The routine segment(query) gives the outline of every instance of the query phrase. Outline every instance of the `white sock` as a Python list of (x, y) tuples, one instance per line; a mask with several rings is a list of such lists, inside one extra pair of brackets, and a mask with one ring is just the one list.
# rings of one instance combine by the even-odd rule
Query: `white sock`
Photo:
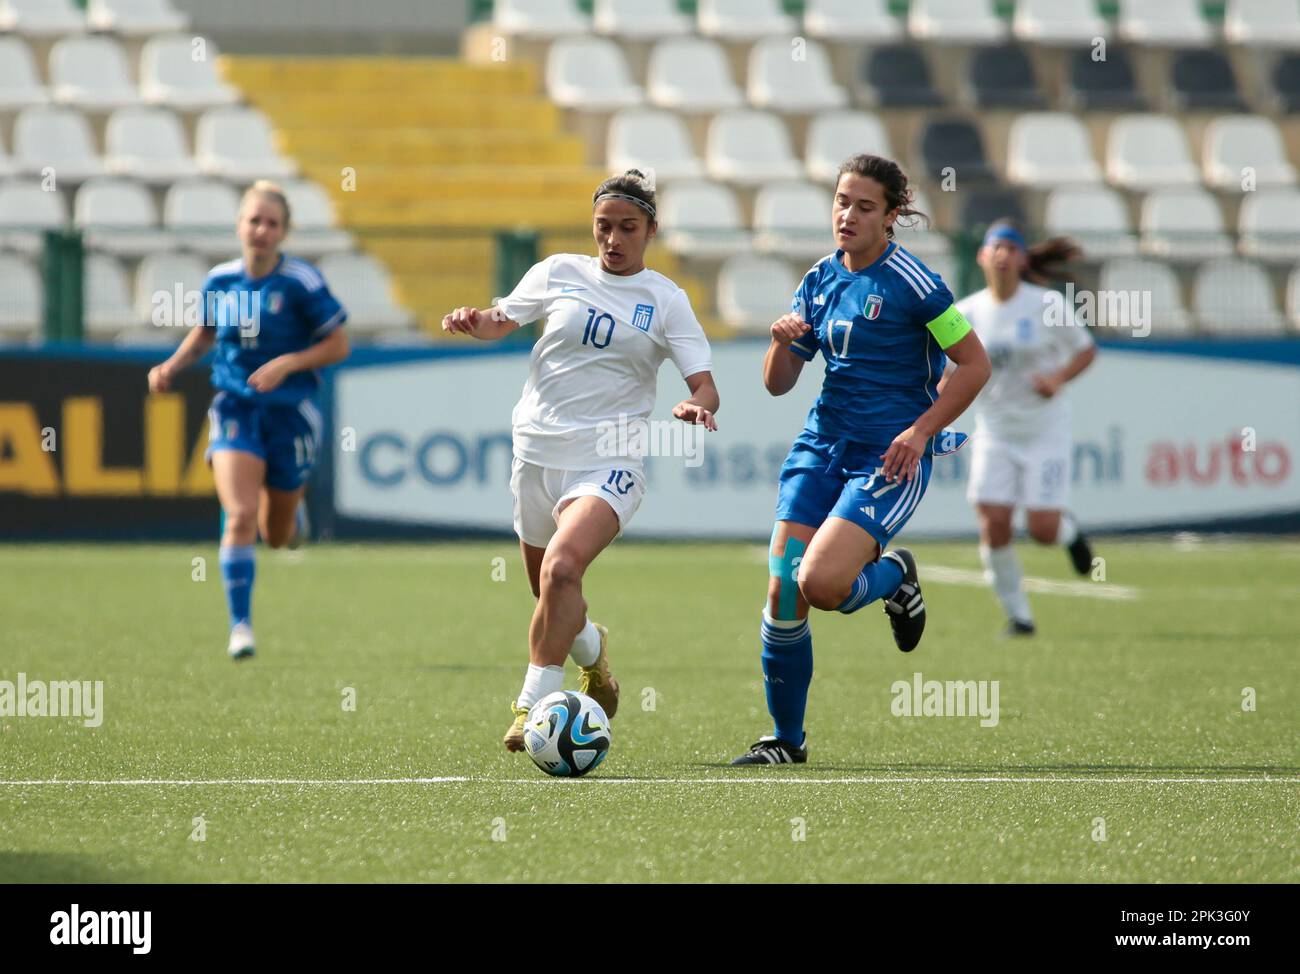
[(1033, 621), (1028, 601), (1022, 586), (1023, 572), (1012, 543), (999, 548), (991, 548), (985, 545), (980, 546), (981, 559), (985, 568), (985, 576), (992, 586), (1008, 618), (1028, 623)]
[(1056, 544), (1064, 546), (1069, 546), (1077, 539), (1078, 535), (1077, 525), (1073, 517), (1069, 513), (1062, 511), (1060, 516)]
[(570, 651), (571, 658), (580, 666), (586, 667), (594, 664), (598, 658), (600, 649), (600, 635), (591, 620), (586, 618), (584, 626), (575, 639)]
[(516, 702), (516, 706), (530, 708), (539, 700), (552, 693), (562, 689), (564, 678), (563, 668), (559, 666), (550, 666), (540, 667), (530, 663), (523, 685)]

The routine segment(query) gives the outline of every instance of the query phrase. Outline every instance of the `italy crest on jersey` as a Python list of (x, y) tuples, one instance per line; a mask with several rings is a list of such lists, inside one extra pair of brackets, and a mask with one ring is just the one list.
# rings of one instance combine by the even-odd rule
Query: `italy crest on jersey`
[(271, 314), (277, 314), (282, 310), (284, 301), (284, 296), (282, 292), (278, 291), (271, 291), (267, 297), (267, 311)]
[(874, 320), (879, 317), (883, 303), (883, 297), (877, 294), (873, 294), (868, 297), (864, 311), (864, 315), (867, 320)]

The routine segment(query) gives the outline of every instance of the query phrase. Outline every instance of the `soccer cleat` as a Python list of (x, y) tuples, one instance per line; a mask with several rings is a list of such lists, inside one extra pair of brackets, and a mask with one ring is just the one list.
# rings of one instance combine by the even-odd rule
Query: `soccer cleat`
[(1034, 622), (1027, 622), (1016, 619), (1010, 619), (1002, 634), (1007, 637), (1027, 637), (1035, 635), (1036, 629)]
[(524, 750), (524, 726), (530, 708), (520, 707), (513, 700), (511, 706), (515, 716), (510, 727), (503, 738), (503, 742), (507, 750), (511, 752), (516, 752)]
[(618, 682), (611, 675), (608, 664), (607, 651), (608, 629), (602, 625), (592, 622), (600, 636), (600, 650), (596, 661), (590, 667), (580, 667), (579, 692), (588, 695), (601, 706), (607, 717), (612, 720), (618, 710), (620, 690)]
[(732, 766), (795, 764), (806, 763), (808, 754), (806, 745), (796, 746), (770, 735), (761, 737), (746, 753), (736, 758), (731, 762)]
[(899, 548), (883, 555), (883, 559), (892, 559), (903, 568), (904, 576), (902, 583), (893, 595), (883, 600), (884, 608), (890, 620), (895, 642), (901, 652), (910, 652), (919, 644), (925, 627), (926, 611), (921, 591), (915, 558), (907, 548)]
[(231, 629), (228, 647), (228, 654), (232, 660), (238, 661), (253, 656), (255, 652), (253, 631), (249, 622), (239, 622)]
[(1066, 548), (1074, 568), (1079, 575), (1086, 575), (1092, 570), (1093, 553), (1087, 538), (1079, 531), (1074, 541)]

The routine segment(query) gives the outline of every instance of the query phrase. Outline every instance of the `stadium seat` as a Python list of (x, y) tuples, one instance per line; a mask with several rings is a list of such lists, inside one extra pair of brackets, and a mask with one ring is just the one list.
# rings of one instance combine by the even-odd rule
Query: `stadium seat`
[(913, 194), (912, 208), (925, 214), (929, 221), (911, 217), (902, 218), (913, 222), (912, 227), (896, 221), (894, 226), (895, 236), (899, 243), (912, 253), (928, 262), (948, 255), (951, 250), (951, 244), (945, 235), (932, 229), (933, 213), (927, 197), (918, 191)]
[(909, 31), (913, 37), (938, 43), (979, 44), (997, 43), (1005, 39), (1008, 25), (995, 13), (993, 0), (911, 0), (909, 11)]
[(52, 46), (49, 60), (52, 95), (55, 102), (88, 110), (107, 110), (138, 105), (141, 100), (138, 88), (131, 82), (125, 54), (122, 47), (116, 40), (101, 36), (75, 36), (61, 39)]
[[(142, 95), (147, 102), (189, 111), (237, 103), (241, 99), (237, 89), (220, 80), (215, 67), (218, 50), (211, 40), (182, 36), (155, 36), (146, 41), (140, 55), (140, 83)], [(195, 59), (201, 43), (203, 58)]]
[(1188, 47), (1209, 45), (1213, 37), (1209, 24), (1202, 14), (1200, 0), (1120, 0), (1118, 27), (1120, 38), (1137, 44)]
[(39, 181), (14, 179), (0, 182), (0, 249), (10, 249), (33, 255), (41, 253), (44, 247), (43, 230), (64, 228), (67, 221), (67, 208), (61, 191), (45, 192)]
[(980, 234), (992, 223), (1000, 219), (1011, 219), (1024, 228), (1027, 224), (1025, 210), (1019, 193), (1012, 189), (993, 187), (986, 188), (958, 190), (961, 196), (956, 224), (965, 231)]
[[(1242, 115), (1215, 118), (1205, 131), (1203, 163), (1206, 183), (1213, 188), (1231, 192), (1238, 192), (1272, 186), (1290, 186), (1296, 182), (1296, 170), (1287, 159), (1281, 134), (1275, 122), (1265, 116)], [(1246, 170), (1250, 172), (1254, 184), (1243, 187)]]
[(796, 60), (792, 55), (791, 40), (781, 37), (761, 39), (751, 47), (748, 64), (748, 99), (752, 106), (787, 113), (803, 113), (844, 106), (847, 102), (847, 94), (833, 79), (830, 60), (824, 47), (815, 41), (804, 41), (802, 60)]
[(333, 205), (328, 195), (320, 185), (308, 180), (296, 179), (286, 181), (281, 184), (290, 206), (290, 233), (284, 244), (287, 251), (314, 260), (325, 254), (345, 252), (354, 249), (355, 242), (351, 234), (339, 228)]
[(1007, 178), (1011, 183), (1034, 188), (1049, 189), (1063, 185), (1096, 183), (1102, 181), (1102, 170), (1093, 157), (1088, 131), (1076, 116), (1062, 112), (1021, 113), (1013, 122), (1009, 133), (1007, 163)]
[(1300, 262), (1300, 189), (1288, 187), (1284, 188), (1267, 188), (1244, 195), (1240, 209), (1238, 227), (1240, 252), (1243, 256), (1274, 261)]
[(563, 107), (599, 111), (607, 111), (643, 103), (644, 93), (640, 87), (632, 83), (627, 63), (622, 50), (616, 42), (603, 37), (570, 37), (556, 40), (549, 49), (546, 66), (546, 81), (548, 94), (555, 103)]
[(1083, 248), (1086, 259), (1105, 259), (1135, 255), (1138, 251), (1137, 241), (1132, 233), (1124, 200), (1116, 190), (1106, 186), (1081, 186), (1054, 188), (1047, 197), (1043, 224), (1045, 233), (1054, 236), (1068, 236), (1076, 239)]
[(318, 267), (331, 289), (348, 313), (348, 327), (353, 334), (411, 327), (414, 323), (413, 315), (393, 303), (391, 282), (385, 266), (370, 254), (333, 254), (322, 258)]
[(1221, 52), (1210, 50), (1178, 52), (1174, 58), (1171, 73), (1170, 99), (1175, 107), (1181, 110), (1245, 111), (1245, 105), (1238, 91), (1235, 77), (1228, 59)]
[(602, 34), (612, 35), (629, 40), (648, 40), (671, 36), (679, 36), (693, 33), (694, 24), (690, 17), (680, 12), (675, 0), (596, 0), (593, 21), (595, 30)]
[(734, 193), (725, 185), (704, 181), (682, 181), (665, 188), (659, 207), (659, 221), (667, 230), (667, 245), (675, 253), (692, 258), (710, 258), (727, 257), (747, 251), (752, 247), (751, 236), (744, 226)]
[(1187, 186), (1200, 184), (1200, 173), (1190, 157), (1186, 137), (1182, 128), (1174, 118), (1157, 114), (1126, 115), (1114, 121), (1108, 133), (1106, 166), (1108, 179), (1117, 186), (1140, 191), (1166, 186)]
[[(1293, 331), (1300, 331), (1300, 267), (1297, 267), (1288, 277), (1286, 289), (1286, 311)], [(0, 274), (0, 280), (4, 275)]]
[[(1096, 315), (1097, 326), (1105, 328), (1132, 329), (1147, 325), (1155, 338), (1177, 337), (1191, 331), (1191, 319), (1184, 305), (1177, 277), (1168, 265), (1154, 261), (1124, 258), (1107, 261), (1101, 270)], [(1145, 312), (1149, 312), (1149, 321), (1142, 321)]]
[(814, 117), (809, 125), (804, 156), (808, 176), (814, 180), (834, 182), (837, 178), (840, 165), (850, 156), (861, 153), (868, 153), (890, 158), (895, 158), (885, 126), (877, 116), (863, 112), (847, 110), (835, 110), (822, 113)]
[(703, 175), (703, 165), (695, 153), (687, 127), (681, 117), (665, 109), (625, 109), (612, 116), (608, 130), (606, 160), (608, 167), (617, 172), (636, 167), (649, 175), (652, 169), (656, 182), (677, 179), (697, 179)]
[(1098, 12), (1095, 0), (1020, 0), (1016, 5), (1012, 26), (1015, 36), (1024, 41), (1038, 44), (1064, 46), (1091, 46), (1095, 38), (1109, 38), (1110, 30), (1108, 23)]
[(717, 42), (704, 38), (692, 36), (659, 41), (653, 49), (648, 62), (647, 77), (648, 99), (652, 104), (684, 113), (712, 113), (742, 106), (745, 97), (733, 80), (724, 50)]
[(146, 256), (140, 263), (135, 279), (134, 304), (137, 320), (148, 323), (149, 328), (138, 335), (142, 340), (178, 342), (185, 333), (184, 313), (186, 302), (203, 301), (202, 290), (211, 265), (193, 254), (169, 253)]
[(524, 38), (547, 39), (570, 35), (580, 35), (589, 33), (592, 25), (590, 19), (580, 11), (575, 0), (496, 0), (493, 6), (493, 27), (502, 34)]
[(32, 261), (20, 255), (0, 253), (0, 342), (15, 342), (24, 341), (37, 337), (42, 327), (44, 290), (40, 274)]
[(74, 223), (83, 233), (86, 248), (124, 256), (136, 257), (169, 249), (174, 241), (159, 228), (158, 216), (152, 195), (142, 184), (130, 180), (108, 177), (101, 177), (87, 181), (79, 188), (74, 201)]
[(1005, 108), (1028, 109), (1040, 108), (1046, 104), (1045, 96), (1037, 84), (1031, 63), (1024, 49), (1015, 43), (978, 48), (970, 59), (967, 81), (968, 100), (976, 108)]
[(1271, 77), (1275, 103), (1278, 111), (1289, 114), (1300, 111), (1300, 54), (1291, 53), (1280, 54), (1272, 72)]
[(1228, 0), (1225, 14), (1224, 31), (1225, 37), (1229, 42), (1254, 47), (1295, 49), (1300, 46), (1300, 7), (1295, 0)]
[(1090, 49), (1075, 51), (1070, 56), (1067, 76), (1062, 93), (1063, 107), (1077, 111), (1145, 111), (1149, 106), (1147, 100), (1138, 89), (1133, 68), (1126, 49), (1117, 45), (1109, 45), (1104, 60), (1094, 60)]
[(155, 107), (120, 109), (109, 117), (106, 128), (105, 167), (110, 174), (132, 177), (157, 186), (199, 175), (199, 167), (187, 148), (184, 131), (178, 117), (168, 109)]
[(4, 139), (0, 135), (0, 179), (16, 174), (16, 166), (6, 150)]
[(41, 82), (30, 48), (21, 38), (9, 36), (0, 36), (0, 112), (16, 110), (26, 107), (46, 104), (49, 100), (49, 91)]
[(814, 260), (834, 251), (836, 247), (831, 228), (832, 195), (826, 187), (806, 182), (768, 183), (758, 191), (754, 204), (754, 241), (756, 249), (763, 253), (788, 256), (795, 259)]
[(1142, 204), (1140, 223), (1142, 233), (1141, 248), (1145, 254), (1183, 261), (1200, 260), (1231, 255), (1233, 251), (1232, 239), (1224, 232), (1223, 216), (1218, 203), (1209, 191), (1201, 187), (1161, 188), (1148, 194)]
[(728, 260), (720, 270), (717, 283), (717, 302), (719, 312), (726, 323), (739, 330), (765, 334), (773, 321), (789, 311), (793, 295), (800, 280), (787, 262), (771, 257), (736, 256)]
[(86, 338), (97, 339), (114, 336), (125, 330), (137, 330), (140, 325), (140, 319), (133, 305), (127, 276), (117, 258), (106, 254), (90, 253), (85, 256), (83, 292), (84, 308), (83, 322)]
[(1193, 306), (1199, 322), (1205, 330), (1220, 334), (1269, 334), (1283, 332), (1284, 322), (1275, 302), (1273, 288), (1267, 274), (1258, 264), (1232, 258), (1210, 262), (1198, 269), (1193, 287)]
[(729, 42), (743, 42), (752, 41), (768, 35), (783, 35), (788, 38), (796, 33), (798, 28), (796, 20), (783, 12), (780, 0), (698, 0), (697, 16), (700, 33)]
[(30, 175), (41, 175), (47, 168), (52, 169), (58, 181), (76, 183), (104, 173), (103, 163), (96, 151), (90, 123), (79, 111), (65, 107), (47, 106), (26, 108), (19, 113), (14, 124), (13, 153), (17, 170)]
[(925, 123), (919, 134), (914, 160), (918, 161), (926, 176), (936, 182), (944, 180), (950, 169), (957, 180), (958, 186), (989, 181), (994, 178), (994, 172), (985, 152), (982, 138), (977, 127), (971, 122), (962, 118), (940, 118)]
[(894, 108), (911, 107), (934, 107), (943, 101), (933, 85), (931, 73), (923, 52), (919, 47), (909, 44), (898, 44), (866, 50), (863, 62), (861, 95), (866, 102), (874, 106)]
[(235, 228), (238, 217), (239, 195), (235, 189), (223, 181), (199, 179), (175, 182), (168, 190), (164, 198), (163, 217), (164, 228), (174, 235), (179, 246), (213, 259), (228, 258), (238, 253), (240, 247)]
[(709, 126), (707, 140), (706, 165), (711, 178), (748, 186), (757, 186), (770, 181), (796, 179), (802, 175), (802, 165), (792, 152), (788, 132), (778, 117), (762, 111), (741, 109), (722, 113), (714, 117)]
[(804, 7), (804, 30), (807, 35), (829, 43), (857, 42), (875, 44), (890, 43), (901, 39), (904, 34), (903, 23), (890, 13), (887, 0), (806, 0)]
[(76, 8), (73, 0), (0, 0), (0, 31), (36, 37), (51, 37), (83, 32), (86, 28), (85, 16)]
[(200, 116), (196, 128), (195, 157), (201, 171), (206, 174), (242, 182), (251, 182), (259, 178), (287, 178), (296, 174), (296, 164), (278, 154), (270, 125), (265, 115), (254, 108), (229, 107), (210, 109)]
[(87, 24), (91, 30), (109, 31), (122, 35), (135, 37), (183, 31), (189, 28), (190, 20), (188, 16), (177, 11), (169, 0), (89, 0), (87, 7)]

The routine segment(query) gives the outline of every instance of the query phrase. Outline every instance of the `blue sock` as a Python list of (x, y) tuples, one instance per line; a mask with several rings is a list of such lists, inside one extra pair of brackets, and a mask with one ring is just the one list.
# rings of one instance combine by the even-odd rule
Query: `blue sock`
[(807, 698), (813, 667), (812, 640), (808, 620), (773, 621), (765, 613), (761, 627), (762, 659), (768, 708), (773, 718), (777, 737), (792, 744), (802, 745), (804, 738), (803, 724)]
[(219, 557), (221, 572), (227, 598), (232, 627), (238, 623), (251, 621), (251, 596), (255, 573), (254, 545), (233, 546), (221, 545)]
[(880, 598), (891, 596), (897, 591), (903, 580), (905, 570), (891, 557), (867, 564), (854, 581), (850, 595), (836, 608), (839, 612), (849, 614)]

